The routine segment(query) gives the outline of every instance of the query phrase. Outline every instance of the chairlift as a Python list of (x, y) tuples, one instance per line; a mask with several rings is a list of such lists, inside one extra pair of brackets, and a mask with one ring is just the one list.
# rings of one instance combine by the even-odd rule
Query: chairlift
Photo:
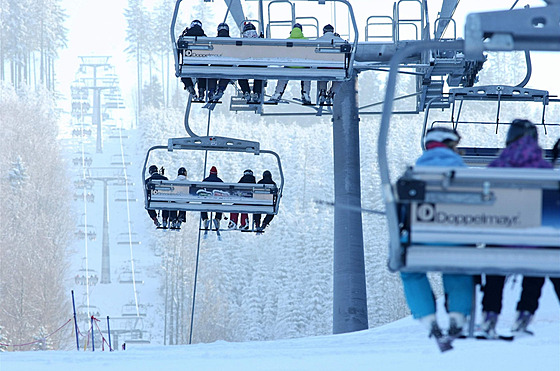
[(80, 193), (75, 193), (73, 197), (74, 199), (74, 201), (83, 200), (85, 196), (85, 198), (87, 202), (92, 203), (94, 202), (95, 196), (93, 193), (89, 192), (86, 195), (83, 191), (80, 195)]
[(137, 200), (135, 193), (131, 190), (117, 190), (114, 200), (116, 202), (136, 202)]
[(149, 344), (151, 343), (150, 338), (150, 334), (148, 331), (142, 330), (132, 330), (129, 332), (124, 334), (122, 340), (123, 343), (130, 344)]
[(73, 158), (73, 164), (76, 165), (80, 165), (84, 164), (86, 166), (91, 166), (93, 161), (93, 159), (90, 155), (89, 153), (84, 153), (83, 156), (81, 152), (78, 152), (74, 155), (78, 156)]
[(146, 308), (144, 304), (138, 304), (138, 306), (135, 306), (137, 305), (133, 303), (129, 303), (124, 305), (123, 304), (122, 310), (122, 314), (121, 312), (122, 317), (146, 317), (147, 313)]
[(111, 165), (118, 166), (127, 166), (132, 164), (131, 159), (130, 161), (130, 156), (126, 154), (120, 155), (122, 154), (116, 154), (111, 156)]
[(263, 80), (272, 79), (337, 81), (347, 80), (352, 77), (354, 56), (358, 40), (358, 33), (353, 11), (351, 6), (348, 2), (339, 0), (328, 0), (345, 3), (351, 18), (355, 36), (353, 42), (339, 41), (304, 40), (294, 39), (198, 37), (185, 36), (175, 37), (175, 27), (181, 0), (177, 0), (174, 11), (171, 26), (171, 36), (174, 52), (176, 76), (180, 78), (214, 78), (237, 79), (259, 79)]
[(149, 181), (144, 188), (145, 208), (153, 210), (176, 210), (208, 212), (227, 212), (248, 213), (277, 214), (284, 184), (284, 178), (280, 158), (275, 152), (268, 150), (261, 150), (258, 142), (242, 140), (232, 138), (208, 136), (209, 137), (175, 138), (170, 138), (167, 146), (155, 146), (150, 148), (147, 153), (142, 174), (144, 180), (146, 177), (147, 165), (151, 151), (165, 149), (171, 152), (181, 150), (243, 152), (258, 155), (262, 153), (271, 154), (276, 158), (280, 177), (280, 183), (279, 187), (269, 184), (225, 183), (186, 181), (156, 180)]
[(84, 178), (74, 181), (74, 184), (76, 188), (81, 188), (88, 189), (88, 190), (93, 188), (94, 182), (92, 179), (88, 178)]
[(86, 129), (76, 128), (72, 130), (72, 136), (75, 137), (90, 137), (92, 134), (92, 130), (90, 129)]
[(81, 268), (78, 272), (75, 277), (75, 283), (81, 285), (88, 285), (93, 286), (97, 284), (99, 279), (97, 274), (95, 270), (91, 269), (89, 269)]
[(126, 284), (142, 284), (145, 282), (141, 279), (141, 275), (142, 275), (140, 271), (135, 270), (134, 275), (132, 274), (133, 272), (129, 269), (124, 271), (119, 274), (119, 283)]
[(129, 234), (128, 232), (123, 232), (119, 234), (117, 244), (122, 245), (128, 245), (130, 244), (135, 245), (140, 245), (141, 243), (137, 233), (133, 232)]
[[(78, 229), (75, 233), (76, 237), (80, 239), (85, 239), (86, 235), (87, 235), (88, 239), (93, 240), (97, 239), (96, 238), (96, 233), (95, 228), (94, 226), (89, 224), (85, 225), (83, 224), (79, 224), (81, 225), (77, 225)], [(85, 230), (87, 229), (87, 234), (86, 234)]]
[(82, 304), (84, 305), (79, 305), (76, 309), (77, 320), (81, 322), (89, 322), (92, 316), (97, 317), (95, 318), (100, 317), (100, 312), (99, 308), (93, 305), (89, 305)]
[[(384, 195), (389, 233), (389, 266), (390, 270), (421, 272), (432, 271), (469, 274), (515, 274), (560, 277), (560, 178), (560, 171), (551, 169), (515, 168), (411, 167), (396, 183), (392, 185), (387, 157), (387, 142), (399, 63), (410, 53), (427, 51), (435, 46), (435, 41), (409, 45), (391, 60), (378, 141), (378, 152), (380, 173)], [(510, 21), (511, 16), (519, 17), (540, 14), (547, 8), (526, 11), (482, 13), (469, 17), (466, 27), (470, 31), (464, 43), (460, 41), (445, 45), (447, 49), (458, 50), (464, 48), (466, 54), (477, 54), (493, 43), (482, 42), (483, 29), (497, 27), (500, 38), (506, 30), (512, 33), (507, 47), (511, 50), (527, 49), (531, 41), (527, 41), (524, 27), (517, 33), (517, 23), (507, 23), (508, 30), (500, 17)], [(538, 50), (558, 50), (557, 39), (548, 36), (555, 30), (545, 30), (531, 35)], [(551, 10), (559, 7), (549, 6)]]

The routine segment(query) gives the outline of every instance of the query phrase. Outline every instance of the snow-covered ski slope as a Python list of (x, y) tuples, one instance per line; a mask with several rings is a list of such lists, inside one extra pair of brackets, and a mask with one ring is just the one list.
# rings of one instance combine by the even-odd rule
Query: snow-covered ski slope
[[(241, 371), (264, 370), (268, 371), (281, 370), (335, 371), (346, 370), (399, 370), (430, 371), (443, 370), (466, 371), (527, 371), (531, 370), (548, 371), (560, 371), (560, 305), (548, 280), (544, 287), (535, 321), (531, 326), (536, 335), (517, 338), (513, 341), (456, 340), (452, 351), (441, 354), (434, 341), (426, 337), (426, 331), (410, 317), (374, 329), (353, 333), (272, 341), (232, 343), (222, 341), (206, 344), (171, 346), (129, 346), (126, 351), (104, 352), (53, 351), (37, 352), (0, 352), (0, 370), (5, 371), (45, 371), (78, 370), (83, 371), (116, 370), (120, 371), (163, 370), (222, 370)], [(515, 305), (520, 289), (520, 279), (515, 284), (507, 283), (505, 290), (504, 308), (497, 330), (506, 333), (513, 320)], [(445, 318), (440, 318), (441, 325), (445, 325)]]

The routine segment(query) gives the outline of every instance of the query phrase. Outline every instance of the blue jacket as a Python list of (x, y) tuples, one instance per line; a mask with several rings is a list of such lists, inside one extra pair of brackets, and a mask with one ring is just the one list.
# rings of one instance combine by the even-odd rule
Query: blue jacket
[(466, 166), (463, 160), (457, 153), (450, 149), (441, 147), (437, 147), (425, 151), (422, 155), (416, 162), (416, 166)]

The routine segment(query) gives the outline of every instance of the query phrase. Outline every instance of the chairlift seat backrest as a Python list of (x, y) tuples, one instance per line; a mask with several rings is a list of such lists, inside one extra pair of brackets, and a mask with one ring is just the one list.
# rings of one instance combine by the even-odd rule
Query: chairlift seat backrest
[(314, 80), (330, 81), (347, 79), (352, 45), (345, 41), (336, 41), (284, 39), (224, 38), (180, 36), (177, 43), (177, 50), (180, 58), (176, 70), (177, 77), (221, 78), (240, 79), (246, 78), (267, 79)]
[(507, 274), (513, 273), (560, 276), (560, 171), (546, 169), (414, 167), (408, 170), (397, 184), (398, 208), (401, 212), (401, 251), (391, 251), (395, 254), (404, 254), (403, 271), (430, 271)]
[(277, 214), (278, 189), (275, 185), (265, 184), (227, 183), (180, 181), (152, 180), (147, 183), (148, 201), (147, 209), (197, 211), (257, 213)]

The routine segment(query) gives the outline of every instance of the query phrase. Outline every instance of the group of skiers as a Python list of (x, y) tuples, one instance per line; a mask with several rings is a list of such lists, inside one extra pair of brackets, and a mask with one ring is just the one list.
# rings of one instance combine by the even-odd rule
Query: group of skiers
[[(539, 146), (537, 130), (534, 124), (527, 120), (514, 120), (507, 133), (506, 146), (498, 158), (489, 164), (490, 167), (539, 168), (552, 168), (556, 157), (551, 163), (543, 159), (542, 150)], [(442, 277), (449, 320), (447, 339), (453, 339), (462, 336), (467, 317), (471, 313), (473, 298), (473, 284), (481, 278), (462, 274), (443, 274)], [(422, 273), (401, 272), (405, 296), (413, 316), (428, 328), (430, 337), (435, 337), (437, 341), (445, 336), (436, 319), (436, 311), (435, 298), (426, 274)], [(425, 138), (425, 151), (416, 162), (416, 166), (445, 166), (462, 167), (467, 166), (456, 150), (460, 137), (457, 131), (448, 128), (436, 127), (427, 131)], [(506, 276), (492, 275), (485, 275), (482, 304), (483, 316), (479, 336), (486, 338), (498, 338), (496, 326), (502, 307), (502, 293)], [(528, 332), (527, 327), (531, 321), (537, 308), (545, 277), (523, 277), (521, 297), (517, 304), (517, 312), (516, 319), (512, 327), (512, 332)], [(560, 278), (551, 278), (557, 295), (560, 301)], [(560, 139), (555, 146), (557, 156)]]
[[(217, 102), (223, 96), (224, 92), (231, 80), (225, 79), (220, 80), (200, 78), (197, 79), (197, 91), (195, 91), (193, 80), (190, 78), (181, 78), (185, 89), (191, 94), (193, 101), (198, 102)], [(252, 89), (247, 79), (239, 79), (238, 82), (244, 98), (248, 104), (260, 104), (263, 100), (264, 80), (254, 79)], [(327, 81), (318, 81), (318, 103), (321, 105), (331, 105), (334, 97), (332, 82), (329, 87)], [(202, 27), (202, 22), (198, 20), (193, 20), (190, 25), (183, 31), (182, 36), (186, 36), (207, 37)], [(267, 103), (274, 104), (280, 101), (288, 84), (288, 80), (278, 80), (273, 94)], [(343, 41), (338, 34), (334, 33), (334, 27), (328, 23), (323, 29), (323, 35), (316, 40), (337, 41)], [(310, 96), (311, 86), (311, 81), (301, 81), (301, 101), (303, 105), (312, 105)], [(258, 35), (256, 28), (252, 22), (245, 22), (242, 31), (241, 38), (262, 38), (264, 35)], [(303, 33), (303, 26), (299, 23), (295, 23), (290, 33), (289, 39), (307, 39)], [(230, 37), (229, 31), (229, 27), (227, 23), (220, 23), (217, 28), (217, 37)]]
[[(148, 214), (158, 228), (166, 228), (179, 229), (182, 223), (186, 222), (186, 212), (183, 210), (161, 210), (162, 223), (159, 221), (156, 210), (147, 209)], [(247, 169), (238, 183), (269, 184), (276, 186), (276, 183), (272, 179), (272, 173), (268, 170), (264, 170), (262, 179), (257, 182), (252, 170)], [(238, 213), (231, 213), (229, 222), (228, 229), (252, 230), (247, 213), (241, 213), (241, 224), (238, 229)], [(274, 214), (267, 214), (261, 225), (261, 214), (253, 214), (253, 219), (254, 229), (259, 235), (268, 226), (274, 217)], [(150, 180), (167, 180), (169, 179), (160, 173), (156, 165), (151, 165), (148, 170), (150, 175), (145, 182), (146, 186)], [(217, 167), (212, 166), (208, 176), (201, 181), (206, 182), (224, 182), (218, 175)], [(207, 235), (207, 231), (212, 227), (208, 212), (202, 212), (201, 216), (203, 227), (205, 230), (205, 238)], [(212, 219), (214, 228), (219, 232), (220, 226), (220, 222), (223, 216), (222, 212), (216, 212)], [(187, 172), (185, 167), (179, 168), (177, 177), (174, 181), (178, 182), (187, 180)]]

